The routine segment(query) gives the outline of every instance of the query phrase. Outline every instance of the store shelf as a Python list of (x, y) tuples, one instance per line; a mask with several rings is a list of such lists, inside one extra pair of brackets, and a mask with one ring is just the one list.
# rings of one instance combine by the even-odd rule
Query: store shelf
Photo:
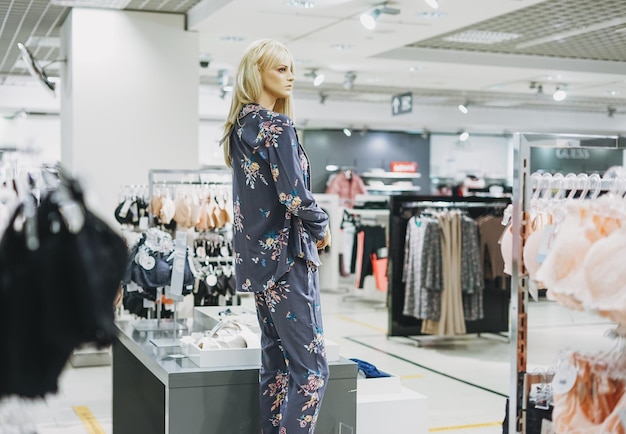
[(421, 173), (413, 173), (391, 172), (364, 172), (359, 175), (363, 178), (369, 178), (392, 179), (416, 179), (421, 178)]
[(370, 186), (366, 186), (367, 191), (384, 191), (388, 192), (399, 191), (408, 191), (415, 192), (421, 190), (421, 186), (400, 186), (392, 185)]

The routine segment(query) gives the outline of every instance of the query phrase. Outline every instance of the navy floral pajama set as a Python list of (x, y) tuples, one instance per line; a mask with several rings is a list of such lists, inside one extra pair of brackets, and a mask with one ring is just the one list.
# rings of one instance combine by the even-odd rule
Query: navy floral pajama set
[(237, 291), (254, 292), (258, 317), (262, 332), (262, 363), (260, 374), (261, 423), (264, 434), (282, 434), (313, 433), (320, 405), (328, 379), (328, 367), (324, 345), (317, 268), (320, 264), (316, 244), (317, 240), (323, 239), (328, 223), (328, 216), (316, 203), (310, 190), (309, 160), (297, 139), (295, 127), (289, 117), (266, 109), (256, 103), (244, 106), (230, 137), (231, 160), (233, 171), (234, 242)]

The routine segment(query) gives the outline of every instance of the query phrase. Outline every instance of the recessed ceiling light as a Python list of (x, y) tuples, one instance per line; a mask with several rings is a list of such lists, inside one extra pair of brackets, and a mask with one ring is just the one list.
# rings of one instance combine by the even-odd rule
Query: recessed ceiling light
[(239, 36), (224, 36), (220, 37), (220, 40), (227, 42), (240, 42), (244, 40), (246, 38)]
[(515, 33), (499, 32), (476, 30), (471, 30), (459, 33), (444, 38), (444, 40), (451, 42), (467, 43), (472, 44), (484, 44), (486, 45), (498, 43), (515, 39), (520, 37), (521, 35)]
[(315, 3), (311, 1), (299, 0), (290, 0), (286, 2), (287, 6), (302, 8), (308, 9), (311, 8), (315, 7)]

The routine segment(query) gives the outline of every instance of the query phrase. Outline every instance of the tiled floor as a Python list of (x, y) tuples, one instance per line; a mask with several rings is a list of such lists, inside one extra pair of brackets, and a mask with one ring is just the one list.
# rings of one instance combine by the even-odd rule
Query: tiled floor
[[(501, 422), (504, 415), (505, 396), (508, 392), (510, 347), (505, 338), (497, 336), (465, 336), (453, 339), (425, 339), (419, 347), (413, 339), (386, 336), (387, 312), (384, 305), (356, 297), (347, 297), (345, 291), (327, 292), (323, 293), (322, 299), (326, 336), (339, 344), (342, 356), (359, 358), (374, 364), (381, 369), (400, 376), (403, 386), (427, 396), (429, 400), (428, 428), (430, 432), (446, 431), (451, 433), (488, 434), (502, 433)], [(13, 432), (1, 429), (8, 417), (22, 417), (37, 429), (38, 434), (112, 433), (111, 404), (111, 366), (83, 368), (67, 368), (60, 379), (60, 392), (43, 402), (31, 403), (11, 401), (0, 407), (0, 434)], [(568, 311), (551, 302), (543, 301), (529, 305), (529, 371), (556, 364), (560, 350), (568, 347), (590, 351), (612, 348), (613, 342), (604, 333), (612, 327), (607, 322), (591, 314)], [(86, 407), (92, 416), (91, 426), (102, 429), (89, 431), (76, 413), (75, 406)], [(251, 298), (246, 297), (243, 304), (251, 303)]]

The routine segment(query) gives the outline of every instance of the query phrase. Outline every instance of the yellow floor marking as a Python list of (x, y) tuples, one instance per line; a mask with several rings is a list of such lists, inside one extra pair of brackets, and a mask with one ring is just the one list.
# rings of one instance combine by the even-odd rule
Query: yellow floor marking
[(428, 432), (454, 431), (457, 430), (472, 429), (490, 427), (498, 426), (502, 426), (502, 422), (500, 421), (498, 422), (491, 422), (474, 424), (470, 424), (454, 426), (442, 427), (430, 428)]
[(73, 406), (73, 409), (82, 422), (86, 428), (88, 434), (105, 434), (104, 430), (99, 423), (87, 406)]
[(412, 375), (406, 375), (400, 376), (401, 381), (402, 380), (413, 379), (423, 378), (425, 376), (422, 374), (414, 374)]
[(379, 327), (373, 326), (370, 324), (347, 317), (346, 317), (342, 315), (337, 315), (337, 318), (355, 324), (381, 332), (386, 334), (388, 330)]

